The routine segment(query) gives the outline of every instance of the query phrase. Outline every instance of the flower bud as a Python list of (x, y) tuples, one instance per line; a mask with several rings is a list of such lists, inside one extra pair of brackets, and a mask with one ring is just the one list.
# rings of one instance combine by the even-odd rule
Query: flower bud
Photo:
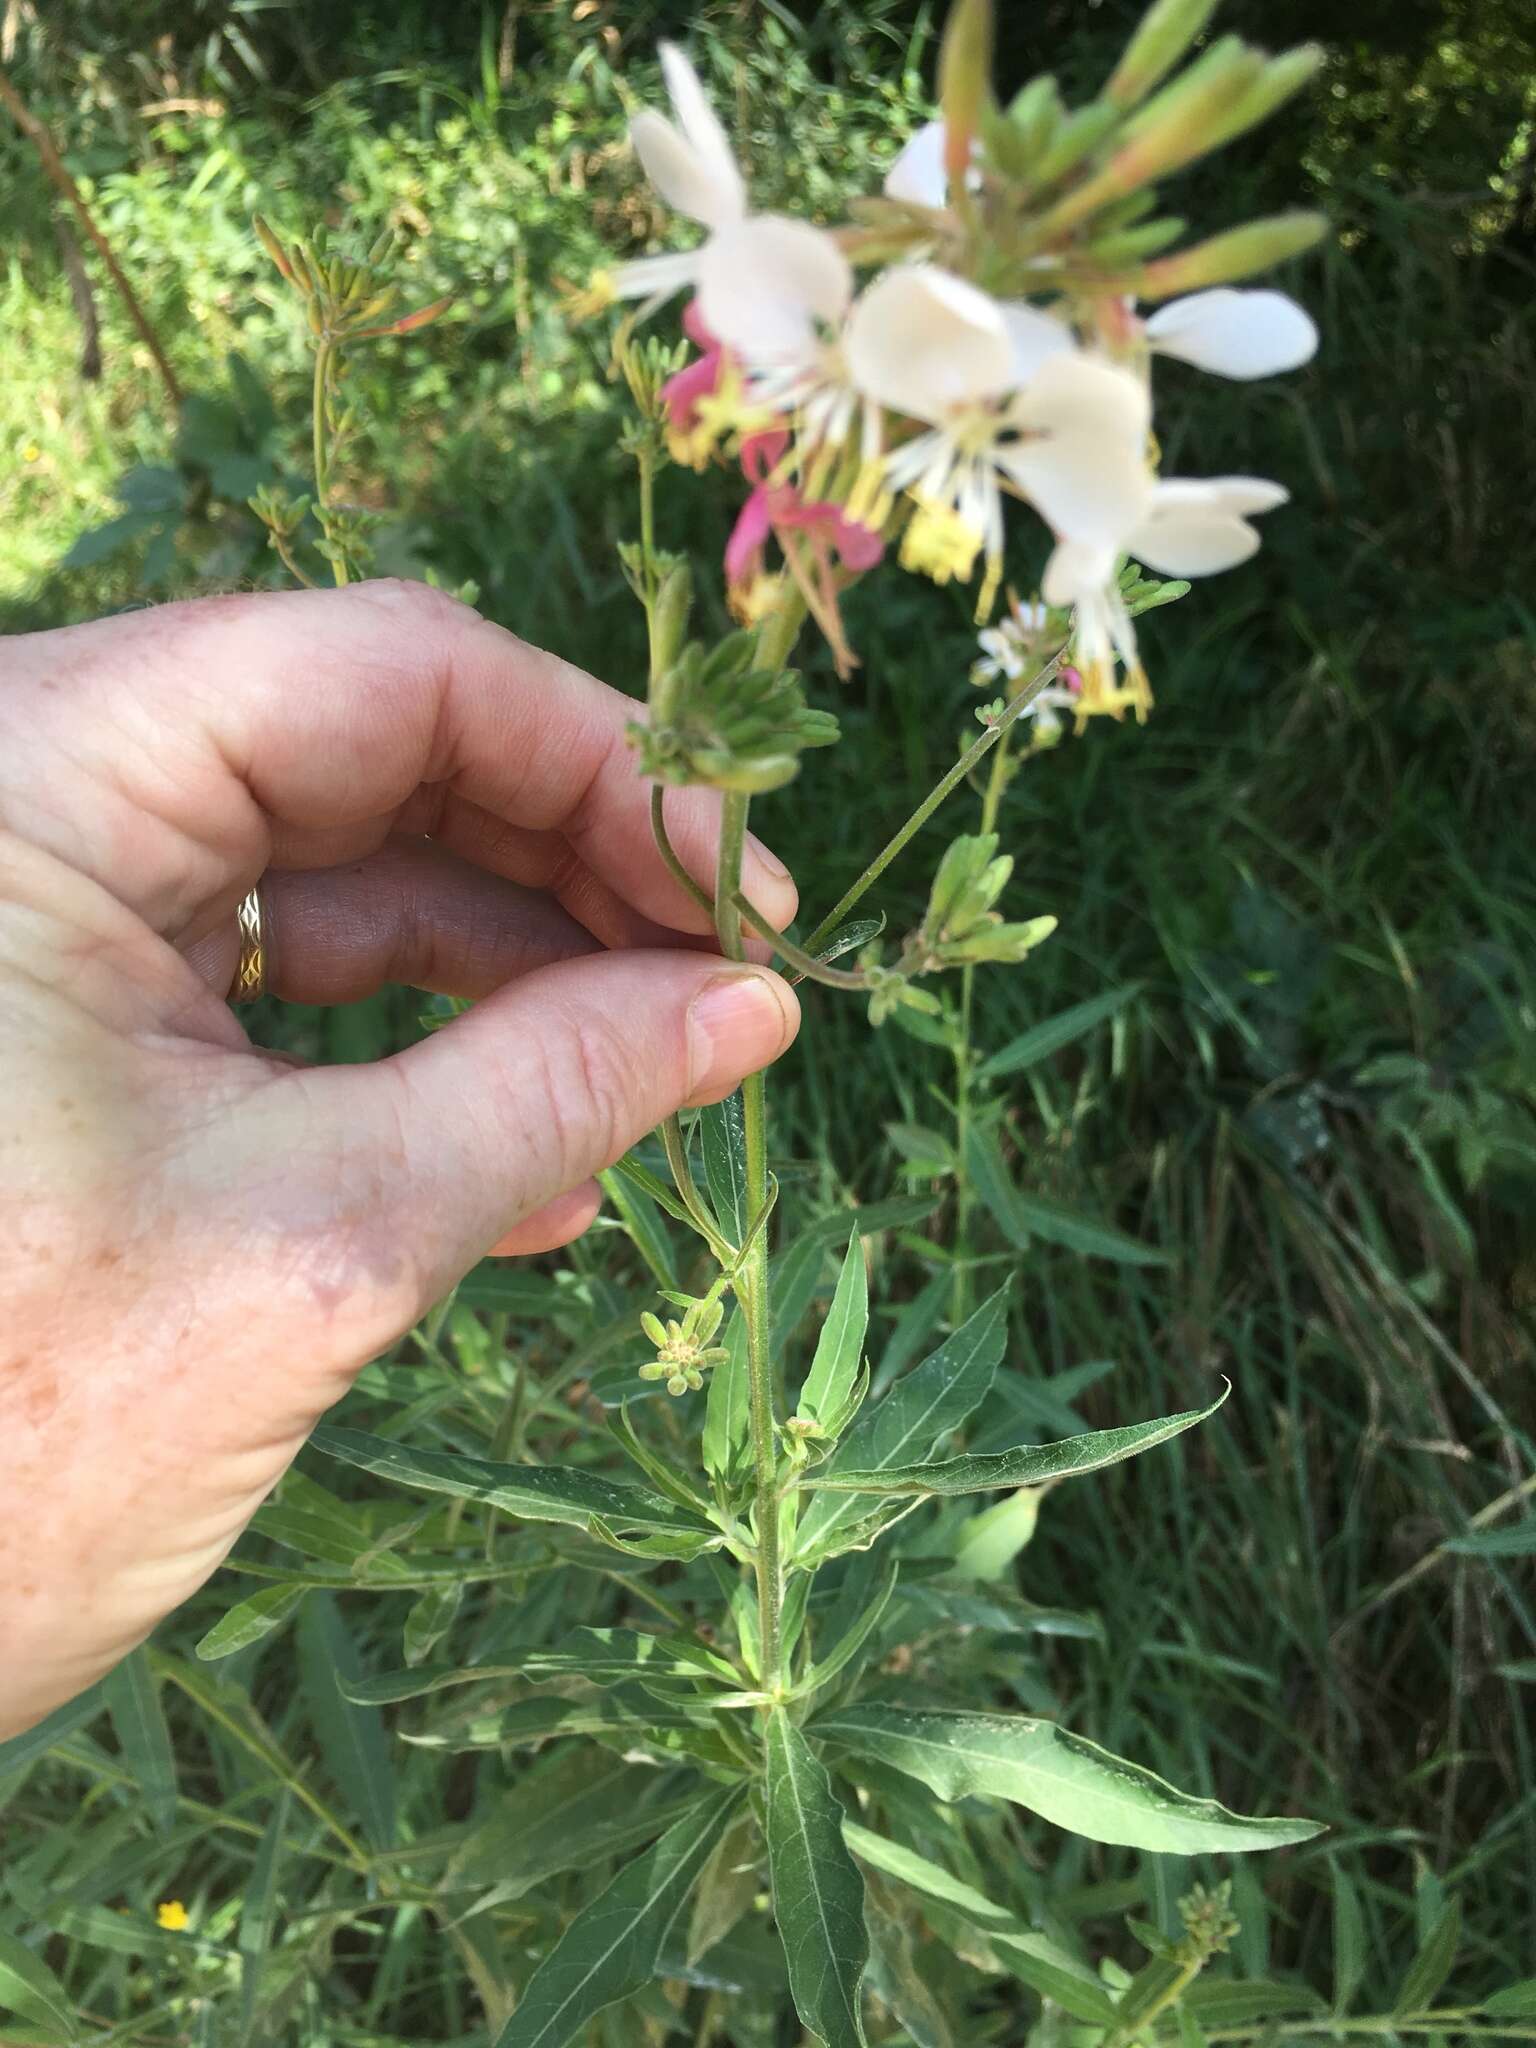
[(991, 47), (993, 26), (991, 0), (954, 0), (946, 24), (938, 65), (939, 101), (944, 124), (944, 161), (951, 194), (963, 191), (973, 145), (990, 92)]
[(1104, 90), (1107, 97), (1124, 110), (1140, 101), (1179, 63), (1213, 14), (1217, 0), (1155, 0), (1133, 35), (1115, 71)]
[(1306, 44), (1270, 59), (1258, 80), (1236, 104), (1218, 130), (1217, 143), (1223, 144), (1262, 122), (1311, 82), (1323, 65), (1326, 54), (1320, 45)]
[(679, 557), (674, 559), (662, 578), (652, 611), (650, 659), (653, 676), (660, 676), (675, 663), (683, 646), (692, 602), (691, 570), (686, 558)]
[(1147, 300), (1161, 299), (1240, 279), (1268, 269), (1314, 246), (1327, 233), (1328, 223), (1323, 214), (1299, 210), (1263, 218), (1214, 237), (1187, 250), (1145, 266), (1136, 287), (1138, 296)]

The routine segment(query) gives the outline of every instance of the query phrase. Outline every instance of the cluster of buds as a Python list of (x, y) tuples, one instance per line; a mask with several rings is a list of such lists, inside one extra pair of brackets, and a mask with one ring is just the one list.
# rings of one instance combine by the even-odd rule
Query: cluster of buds
[(1231, 1908), (1231, 1883), (1225, 1881), (1212, 1888), (1197, 1884), (1178, 1901), (1178, 1909), (1185, 1932), (1183, 1941), (1178, 1945), (1180, 1961), (1203, 1963), (1212, 1957), (1225, 1952), (1242, 1928)]
[(349, 344), (412, 332), (434, 322), (452, 302), (450, 297), (398, 314), (399, 292), (385, 269), (397, 239), (391, 229), (380, 235), (364, 257), (333, 254), (324, 227), (285, 243), (259, 215), (253, 223), (257, 236), (281, 275), (304, 302), (311, 331), (318, 340)]
[(665, 1380), (667, 1392), (674, 1397), (701, 1390), (704, 1373), (728, 1357), (726, 1348), (710, 1344), (720, 1326), (725, 1311), (718, 1292), (699, 1299), (668, 1294), (668, 1299), (685, 1308), (682, 1320), (664, 1320), (648, 1310), (639, 1319), (647, 1339), (655, 1348), (655, 1358), (638, 1369), (640, 1378), (647, 1381)]
[[(834, 743), (839, 735), (835, 716), (808, 706), (796, 674), (757, 666), (758, 633), (742, 628), (709, 649), (697, 642), (688, 642), (651, 682), (649, 723), (633, 722), (628, 729), (644, 775), (673, 786), (701, 783), (725, 790), (754, 794), (780, 787), (797, 773), (802, 750)], [(653, 638), (660, 638), (663, 629), (653, 624)], [(666, 603), (665, 585), (658, 612)]]
[(1048, 914), (1022, 922), (1006, 922), (995, 906), (1012, 874), (1013, 857), (999, 854), (996, 833), (962, 836), (949, 846), (935, 875), (923, 921), (908, 936), (893, 967), (881, 965), (878, 945), (870, 946), (859, 959), (871, 998), (870, 1019), (877, 1026), (902, 1006), (935, 1015), (941, 1007), (932, 993), (911, 986), (917, 977), (952, 968), (989, 963), (1016, 963), (1024, 958), (1055, 931), (1058, 919)]
[(1235, 379), (1265, 376), (1306, 361), (1317, 341), (1309, 316), (1281, 293), (1230, 287), (1315, 242), (1324, 224), (1311, 213), (1255, 221), (1177, 251), (1184, 223), (1159, 211), (1158, 184), (1273, 113), (1316, 72), (1321, 53), (1310, 47), (1271, 57), (1230, 36), (1213, 41), (1186, 65), (1216, 0), (1157, 0), (1098, 96), (1070, 111), (1047, 78), (1000, 106), (990, 84), (991, 0), (956, 0), (940, 56), (940, 115), (901, 149), (879, 196), (852, 202), (850, 220), (833, 230), (755, 208), (725, 132), (687, 58), (669, 45), (661, 53), (673, 118), (647, 109), (632, 122), (632, 142), (660, 198), (706, 231), (699, 247), (621, 265), (597, 293), (655, 309), (681, 290), (692, 294), (684, 323), (698, 355), (644, 394), (664, 407), (671, 452), (696, 464), (719, 452), (741, 463), (750, 491), (730, 552), (728, 583), (739, 617), (759, 618), (777, 585), (765, 559), (771, 541), (845, 671), (851, 660), (838, 615), (838, 595), (894, 542), (903, 567), (939, 581), (980, 579), (978, 617), (989, 618), (1001, 582), (1008, 501), (1030, 505), (1049, 531), (1041, 600), (1073, 621), (1074, 715), (1144, 713), (1150, 700), (1121, 577), (1128, 556), (1164, 579), (1209, 574), (1243, 561), (1259, 544), (1250, 518), (1284, 501), (1280, 487), (1251, 477), (1159, 478), (1152, 427), (1153, 358), (1170, 356)]

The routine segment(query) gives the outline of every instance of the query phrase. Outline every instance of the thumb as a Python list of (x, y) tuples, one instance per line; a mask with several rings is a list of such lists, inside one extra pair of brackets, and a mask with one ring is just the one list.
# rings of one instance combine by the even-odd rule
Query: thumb
[(611, 1163), (681, 1106), (717, 1101), (788, 1048), (799, 1026), (799, 1004), (788, 984), (770, 970), (693, 952), (623, 950), (548, 965), (503, 989), (419, 1045), (375, 1067), (334, 1072), (327, 1111), (348, 1156), (348, 1180), (374, 1188), (386, 1213), (378, 1222), (409, 1250), (424, 1290), (418, 1314), (521, 1221)]

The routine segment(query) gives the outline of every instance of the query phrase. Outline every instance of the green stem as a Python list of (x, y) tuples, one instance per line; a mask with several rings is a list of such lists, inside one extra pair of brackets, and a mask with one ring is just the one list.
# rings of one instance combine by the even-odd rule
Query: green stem
[[(967, 963), (961, 971), (959, 1024), (954, 1046), (956, 1078), (956, 1198), (953, 1238), (954, 1259), (951, 1304), (951, 1319), (957, 1327), (970, 1314), (970, 1227), (972, 1195), (966, 1160), (972, 1120), (974, 1069), (971, 1044), (975, 978), (975, 964)], [(983, 836), (995, 830), (1001, 799), (1007, 782), (1009, 734), (1004, 732), (993, 751), (989, 776), (983, 797), (980, 830)]]
[(663, 861), (671, 875), (698, 906), (713, 918), (714, 900), (685, 867), (671, 842), (665, 822), (664, 808), (665, 786), (658, 781), (652, 785), (650, 812), (653, 838)]
[(868, 978), (863, 972), (837, 969), (815, 959), (780, 932), (752, 906), (749, 900), (738, 890), (734, 898), (735, 906), (744, 922), (777, 951), (784, 960), (802, 976), (834, 988), (851, 991), (868, 991)]
[(851, 910), (943, 802), (974, 769), (1056, 675), (1063, 657), (1058, 653), (1013, 700), (996, 724), (984, 731), (927, 796), (827, 914), (804, 943), (804, 950), (813, 956)]
[[(780, 1611), (782, 1599), (776, 1440), (769, 1341), (767, 1234), (759, 1231), (747, 1248), (734, 1284), (746, 1324), (750, 1419), (754, 1475), (754, 1528), (762, 1684), (771, 1693), (778, 1683), (780, 1667)], [(722, 809), (714, 914), (722, 952), (731, 960), (743, 960), (742, 918), (737, 906), (750, 797), (736, 792), (725, 792)], [(758, 1216), (769, 1198), (765, 1081), (761, 1073), (747, 1077), (742, 1086), (747, 1215)]]
[[(315, 508), (317, 520), (329, 539), (327, 512), (329, 493), (327, 407), (328, 384), (334, 345), (329, 338), (322, 338), (316, 348), (312, 401), (312, 453), (315, 487)], [(343, 588), (349, 581), (346, 565), (339, 555), (332, 555), (331, 566), (335, 585)]]

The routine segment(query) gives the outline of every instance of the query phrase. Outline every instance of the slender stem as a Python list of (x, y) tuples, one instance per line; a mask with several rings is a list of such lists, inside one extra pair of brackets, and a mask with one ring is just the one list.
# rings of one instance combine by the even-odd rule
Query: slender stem
[(32, 145), (45, 172), (69, 204), (105, 266), (114, 287), (148, 351), (173, 409), (179, 408), (183, 395), (178, 379), (166, 355), (154, 327), (107, 238), (94, 219), (77, 184), (63, 160), (47, 125), (32, 112), (4, 69), (0, 67), (0, 100)]
[(867, 991), (869, 984), (864, 972), (836, 969), (811, 957), (764, 918), (741, 892), (737, 891), (733, 900), (742, 919), (804, 977), (834, 988), (853, 991)]
[[(762, 1683), (771, 1692), (778, 1683), (780, 1664), (780, 1611), (782, 1595), (776, 1441), (769, 1345), (766, 1232), (758, 1232), (745, 1251), (734, 1285), (746, 1324), (750, 1419), (754, 1474), (754, 1522)], [(742, 917), (737, 906), (750, 797), (727, 791), (722, 807), (714, 916), (722, 950), (729, 959), (743, 960)], [(747, 1213), (756, 1217), (768, 1200), (765, 1082), (761, 1073), (747, 1077), (742, 1086)]]
[[(312, 456), (315, 484), (315, 506), (317, 519), (329, 539), (327, 518), (329, 486), (328, 462), (329, 440), (327, 420), (329, 375), (334, 346), (328, 337), (321, 340), (316, 350), (312, 402)], [(333, 580), (337, 587), (346, 586), (350, 580), (345, 561), (336, 552), (331, 558)]]
[(670, 839), (665, 822), (664, 808), (665, 786), (657, 781), (652, 786), (650, 812), (653, 838), (667, 870), (695, 903), (713, 918), (714, 900), (683, 864)]
[(944, 801), (971, 772), (1056, 675), (1063, 657), (1058, 654), (1040, 670), (1031, 683), (1016, 696), (994, 726), (988, 727), (929, 794), (826, 915), (805, 942), (805, 951), (813, 956), (849, 912)]
[[(971, 1304), (970, 1237), (972, 1190), (966, 1160), (972, 1120), (974, 1076), (971, 1042), (975, 978), (974, 963), (967, 963), (961, 971), (959, 1021), (954, 1047), (956, 1078), (956, 1196), (953, 1239), (954, 1264), (952, 1282), (951, 1319), (957, 1326), (969, 1316)], [(1005, 732), (992, 752), (990, 771), (982, 802), (980, 830), (983, 835), (993, 832), (1008, 776), (1009, 734)]]
[(304, 570), (295, 557), (286, 538), (273, 529), (269, 531), (272, 546), (294, 579), (303, 587), (312, 589), (316, 587), (313, 581)]

